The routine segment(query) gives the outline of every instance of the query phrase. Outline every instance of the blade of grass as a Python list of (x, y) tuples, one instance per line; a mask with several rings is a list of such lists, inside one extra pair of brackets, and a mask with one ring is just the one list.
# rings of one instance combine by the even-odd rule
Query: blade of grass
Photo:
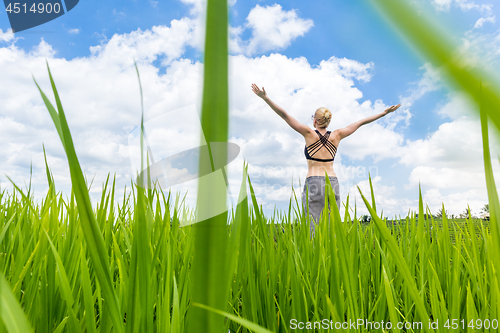
[(194, 306), (202, 308), (222, 316), (230, 319), (236, 322), (250, 330), (256, 333), (272, 333), (272, 332), (258, 325), (247, 320), (228, 313), (199, 303), (193, 303)]
[(3, 322), (6, 327), (8, 332), (34, 332), (26, 316), (11, 290), (9, 285), (4, 276), (2, 272), (0, 272), (0, 312), (1, 318)]
[(108, 308), (113, 322), (116, 333), (123, 333), (123, 324), (120, 308), (109, 268), (109, 260), (103, 237), (94, 214), (84, 177), (74, 147), (71, 135), (57, 90), (47, 62), (47, 67), (51, 84), (56, 100), (58, 112), (57, 113), (43, 93), (39, 87), (39, 89), (61, 138), (62, 143), (65, 149), (70, 170), (71, 178), (80, 218), (80, 224), (82, 227), (89, 252)]
[[(224, 209), (226, 205), (226, 184), (218, 177), (210, 175), (199, 178), (198, 187), (197, 216), (203, 216), (210, 212), (220, 210), (225, 212), (194, 225), (194, 256), (191, 274), (193, 283), (192, 288), (192, 298), (193, 302), (201, 303), (217, 309), (226, 309), (229, 292), (230, 275), (226, 269), (227, 231), (227, 213)], [(205, 49), (204, 60), (204, 77), (201, 122), (203, 132), (201, 138), (206, 140), (209, 151), (209, 161), (200, 154), (199, 171), (206, 165), (212, 165), (212, 172), (215, 173), (210, 142), (227, 142), (228, 138), (228, 6), (226, 0), (208, 0), (207, 5)], [(196, 332), (220, 332), (224, 326), (223, 318), (198, 307), (190, 308), (190, 318), (188, 322), (191, 326), (189, 331)], [(223, 150), (218, 157), (221, 161), (227, 161), (227, 151)]]
[[(496, 271), (500, 272), (500, 220), (498, 217), (500, 213), (500, 203), (496, 187), (492, 168), (489, 144), (488, 127), (488, 117), (485, 111), (485, 106), (481, 101), (480, 106), (480, 115), (482, 136), (485, 173), (485, 177), (489, 202), (490, 216), (490, 225), (492, 233), (492, 238), (497, 250), (492, 253), (494, 253), (493, 257)], [(480, 83), (480, 91), (482, 91), (482, 87)]]
[(70, 321), (71, 329), (72, 332), (77, 332), (81, 331), (77, 320), (74, 313), (73, 308), (74, 303), (75, 303), (70, 284), (68, 279), (67, 274), (61, 259), (58, 252), (49, 236), (47, 232), (43, 229), (52, 250), (54, 257), (56, 261), (58, 274), (61, 287), (61, 293), (63, 298), (66, 302)]
[[(134, 240), (137, 236), (138, 241), (137, 244), (137, 279), (138, 289), (134, 290), (138, 293), (141, 311), (140, 318), (140, 331), (149, 333), (153, 332), (153, 302), (151, 298), (151, 286), (150, 282), (151, 270), (151, 251), (149, 237), (147, 218), (147, 203), (145, 189), (151, 194), (152, 189), (151, 187), (149, 155), (146, 156), (147, 170), (147, 179), (140, 178), (136, 187), (137, 191), (137, 203), (134, 212), (134, 219), (136, 222), (134, 225)], [(142, 114), (141, 112), (141, 173), (144, 169), (143, 160), (144, 155), (143, 151), (144, 127), (144, 112), (142, 86), (138, 69), (135, 63), (140, 89)]]
[[(388, 249), (396, 263), (398, 268), (406, 283), (406, 285), (415, 305), (421, 321), (425, 323), (429, 322), (429, 317), (425, 308), (424, 302), (420, 296), (413, 277), (401, 252), (398, 247), (398, 245), (392, 236), (386, 225), (378, 216), (362, 193), (360, 188), (358, 186), (358, 190), (365, 204), (371, 215), (376, 227), (382, 236), (384, 241), (387, 245)], [(425, 331), (429, 331), (425, 324), (423, 326)]]
[(95, 303), (92, 294), (91, 282), (90, 280), (89, 269), (87, 265), (87, 261), (85, 257), (85, 252), (81, 244), (80, 261), (81, 276), (82, 284), (83, 300), (85, 311), (86, 333), (96, 333), (95, 319), (94, 306)]

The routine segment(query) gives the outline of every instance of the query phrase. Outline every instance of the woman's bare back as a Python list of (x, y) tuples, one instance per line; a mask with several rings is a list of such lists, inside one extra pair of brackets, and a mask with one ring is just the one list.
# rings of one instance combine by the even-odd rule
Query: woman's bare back
[[(333, 167), (333, 161), (326, 162), (311, 160), (313, 159), (307, 159), (308, 168), (308, 172), (306, 177), (313, 176), (324, 176), (326, 172), (329, 177), (336, 177)], [(324, 145), (319, 145), (318, 149), (314, 149), (314, 159), (332, 159), (332, 150), (327, 149)], [(304, 134), (306, 148), (318, 142), (320, 138), (316, 132), (316, 131), (311, 129), (311, 131), (305, 135)], [(337, 130), (330, 133), (327, 139), (335, 148), (334, 157), (340, 141), (340, 137)], [(318, 130), (321, 135), (325, 136), (327, 132), (325, 127)]]

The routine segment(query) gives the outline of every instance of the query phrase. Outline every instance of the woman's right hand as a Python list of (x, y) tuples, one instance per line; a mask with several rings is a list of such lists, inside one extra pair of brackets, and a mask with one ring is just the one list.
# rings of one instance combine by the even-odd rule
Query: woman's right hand
[(264, 99), (267, 95), (265, 90), (263, 86), (262, 89), (262, 91), (254, 82), (252, 85), (252, 89), (255, 94), (259, 97)]

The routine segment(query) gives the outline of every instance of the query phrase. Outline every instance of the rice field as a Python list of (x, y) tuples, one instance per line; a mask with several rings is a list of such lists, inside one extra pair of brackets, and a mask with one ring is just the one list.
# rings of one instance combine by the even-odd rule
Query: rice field
[[(492, 256), (492, 236), (481, 222), (459, 224), (445, 218), (439, 223), (410, 216), (389, 228), (375, 213), (373, 223), (363, 228), (356, 216), (332, 214), (332, 220), (323, 219), (314, 238), (309, 235), (309, 221), (297, 202), (290, 202), (289, 209), (271, 218), (264, 215), (253, 192), (251, 181), (247, 177), (241, 188), (248, 186), (252, 196), (230, 214), (227, 229), (231, 268), (226, 273), (232, 277), (225, 312), (259, 325), (273, 332), (292, 332), (295, 323), (343, 322), (359, 319), (374, 323), (406, 323), (428, 325), (429, 321), (459, 319), (478, 326), (480, 321), (498, 319), (498, 287)], [(2, 270), (2, 311), (6, 302), (23, 313), (17, 321), (40, 332), (118, 332), (112, 316), (120, 323), (122, 330), (142, 332), (141, 326), (152, 332), (188, 332), (187, 313), (193, 308), (190, 282), (194, 248), (194, 225), (179, 228), (180, 220), (192, 218), (191, 213), (181, 206), (179, 197), (158, 189), (149, 191), (136, 187), (133, 194), (123, 195), (115, 206), (118, 195), (112, 178), (103, 185), (101, 202), (92, 210), (100, 232), (96, 235), (104, 244), (105, 270), (110, 272), (112, 293), (116, 297), (118, 312), (112, 313), (96, 266), (92, 261), (74, 194), (65, 200), (56, 190), (49, 173), (50, 189), (41, 203), (34, 202), (29, 188), (24, 190), (16, 187), (11, 193), (4, 189), (0, 195), (0, 266)], [(144, 255), (150, 270), (146, 283), (133, 283), (141, 273), (137, 257), (140, 245), (146, 248)], [(225, 323), (225, 331), (248, 332), (244, 324), (228, 319)], [(4, 315), (0, 331), (18, 331), (14, 322), (9, 322)], [(146, 243), (138, 244), (142, 217)], [(372, 331), (360, 326), (351, 332)], [(417, 332), (422, 330), (417, 328), (396, 331)], [(137, 214), (142, 204), (142, 216)]]
[[(249, 200), (244, 200), (236, 212), (230, 212), (227, 229), (232, 267), (226, 273), (232, 277), (225, 312), (259, 325), (273, 332), (292, 332), (293, 322), (342, 322), (359, 319), (375, 323), (421, 323), (426, 327), (430, 321), (452, 319), (472, 321), (497, 319), (498, 288), (491, 250), (492, 236), (481, 223), (455, 223), (444, 218), (441, 228), (431, 220), (418, 220), (412, 215), (389, 228), (379, 218), (364, 228), (354, 216), (333, 214), (331, 220), (323, 219), (315, 237), (311, 239), (307, 219), (297, 202), (290, 203), (289, 210), (269, 218), (264, 215), (255, 196), (251, 195)], [(100, 203), (93, 210), (100, 233), (96, 236), (104, 242), (105, 269), (110, 272), (112, 293), (116, 296), (118, 312), (112, 314), (95, 266), (92, 261), (74, 194), (66, 199), (56, 192), (54, 182), (49, 177), (50, 189), (41, 203), (34, 202), (29, 189), (3, 190), (0, 195), (0, 265), (4, 277), (2, 283), (2, 302), (15, 302), (22, 310), (25, 325), (33, 327), (38, 332), (119, 332), (111, 316), (117, 316), (123, 330), (142, 331), (143, 326), (154, 332), (187, 332), (187, 314), (193, 306), (190, 282), (194, 248), (194, 226), (179, 227), (181, 219), (190, 218), (190, 213), (181, 207), (179, 197), (158, 189), (138, 195), (143, 189), (135, 188), (133, 194), (123, 195), (116, 206), (117, 192), (112, 178), (104, 184)], [(146, 283), (133, 283), (141, 273), (137, 257), (139, 245), (146, 248), (145, 259), (150, 268)], [(248, 332), (244, 325), (232, 320), (225, 320), (225, 331)], [(145, 244), (138, 244), (140, 219), (144, 219)], [(2, 332), (16, 327), (3, 316)], [(143, 217), (137, 216), (141, 198), (143, 207)], [(250, 179), (246, 179), (245, 185), (253, 192)], [(351, 332), (370, 331), (361, 327)], [(137, 296), (145, 299), (143, 307)], [(479, 237), (468, 236), (477, 233)]]
[[(478, 99), (482, 126), (485, 175), (491, 212), (489, 225), (467, 219), (463, 224), (444, 217), (440, 222), (424, 218), (425, 206), (419, 194), (419, 210), (389, 226), (376, 205), (373, 191), (361, 195), (372, 219), (370, 225), (362, 225), (356, 213), (351, 214), (347, 199), (344, 217), (339, 215), (330, 186), (326, 192), (332, 208), (331, 214), (324, 214), (314, 237), (309, 234), (309, 218), (295, 198), (291, 199), (288, 208), (270, 217), (264, 214), (244, 165), (240, 197), (244, 197), (235, 209), (202, 222), (179, 227), (194, 218), (193, 211), (183, 206), (179, 195), (132, 181), (132, 194), (117, 188), (111, 175), (102, 186), (101, 200), (96, 206), (92, 204), (59, 95), (49, 69), (49, 75), (56, 104), (55, 108), (40, 88), (40, 93), (61, 140), (70, 168), (72, 191), (68, 198), (59, 193), (47, 162), (46, 171), (49, 189), (43, 200), (35, 202), (31, 186), (22, 189), (12, 182), (12, 190), (0, 189), (0, 332), (283, 332), (304, 331), (317, 332), (341, 330), (352, 332), (498, 332), (500, 293), (497, 272), (500, 268), (500, 243), (497, 218), (500, 207), (492, 171), (488, 139), (488, 115), (498, 129), (500, 117), (495, 111), (500, 103), (500, 89), (466, 69), (451, 66), (452, 78)], [(226, 1), (208, 0), (204, 71), (204, 84), (202, 126), (208, 142), (226, 142), (228, 130), (227, 45), (227, 5)], [(415, 42), (425, 52), (442, 56), (438, 48), (445, 44), (419, 44), (428, 33), (422, 28)], [(197, 203), (202, 206), (223, 198), (200, 195)], [(207, 193), (212, 184), (200, 182), (199, 193)], [(394, 1), (380, 1), (380, 10)], [(413, 17), (399, 7), (402, 18)], [(401, 29), (405, 32), (405, 22), (400, 21)]]

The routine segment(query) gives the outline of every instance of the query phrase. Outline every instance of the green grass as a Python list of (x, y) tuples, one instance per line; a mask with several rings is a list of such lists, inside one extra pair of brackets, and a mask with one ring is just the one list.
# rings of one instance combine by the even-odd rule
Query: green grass
[[(429, 219), (428, 224), (431, 229), (438, 228), (442, 231), (443, 228), (447, 228), (451, 243), (455, 243), (455, 237), (456, 233), (455, 230), (464, 230), (469, 236), (472, 235), (469, 224), (471, 224), (474, 231), (474, 235), (477, 237), (483, 237), (484, 233), (491, 234), (490, 226), (490, 222), (481, 219), (469, 218), (459, 218), (457, 219), (448, 219), (446, 225), (443, 219)], [(403, 234), (406, 224), (411, 222), (408, 220), (386, 220), (386, 224), (393, 235), (399, 234)], [(366, 228), (370, 225), (368, 224), (361, 224)]]
[[(308, 222), (296, 201), (290, 202), (289, 209), (270, 219), (264, 215), (255, 196), (236, 212), (230, 212), (230, 224), (225, 229), (230, 248), (235, 241), (238, 245), (235, 264), (224, 273), (232, 277), (228, 301), (222, 311), (262, 326), (273, 332), (290, 332), (290, 320), (311, 321), (363, 318), (369, 321), (429, 321), (422, 313), (432, 318), (496, 318), (498, 290), (491, 263), (492, 236), (484, 229), (477, 239), (468, 236), (478, 223), (457, 222), (457, 228), (443, 228), (452, 221), (423, 221), (421, 230), (416, 219), (411, 216), (399, 222), (397, 234), (380, 221), (364, 226), (348, 214), (345, 222), (323, 219), (314, 238), (310, 240)], [(181, 213), (173, 195), (154, 188), (143, 200), (147, 232), (146, 244), (150, 277), (148, 289), (132, 280), (138, 265), (134, 263), (134, 246), (141, 237), (138, 231), (139, 221), (137, 216), (139, 195), (136, 188), (133, 195), (123, 195), (118, 204), (110, 198), (117, 192), (111, 181), (103, 185), (102, 199), (92, 212), (100, 229), (107, 260), (105, 269), (111, 273), (112, 292), (105, 294), (81, 227), (82, 222), (74, 196), (67, 200), (52, 187), (40, 204), (34, 202), (27, 190), (2, 191), (0, 195), (0, 267), (15, 300), (26, 315), (23, 324), (32, 326), (38, 332), (52, 332), (59, 328), (61, 332), (117, 332), (109, 311), (107, 295), (116, 295), (121, 325), (127, 331), (134, 323), (140, 328), (148, 319), (154, 332), (188, 332), (188, 312), (194, 308), (191, 284), (195, 230), (194, 226), (179, 227)], [(134, 285), (139, 295), (148, 291), (151, 301), (144, 306), (132, 297)], [(223, 323), (233, 331), (247, 331), (234, 318)], [(10, 324), (3, 317), (0, 333)], [(241, 228), (247, 228), (242, 238)], [(253, 188), (249, 179), (246, 185)]]

